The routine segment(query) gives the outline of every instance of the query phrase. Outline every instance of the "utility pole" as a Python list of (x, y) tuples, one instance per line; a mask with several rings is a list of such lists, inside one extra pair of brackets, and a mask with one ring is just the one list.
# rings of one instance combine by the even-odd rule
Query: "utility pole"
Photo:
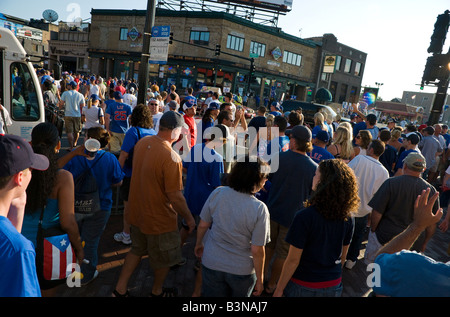
[(146, 92), (149, 79), (149, 68), (150, 46), (150, 41), (152, 28), (154, 25), (155, 16), (156, 8), (155, 0), (148, 0), (147, 4), (146, 19), (144, 28), (143, 43), (141, 58), (141, 61), (139, 69), (138, 80), (139, 87), (137, 100), (137, 104), (145, 104), (146, 96)]

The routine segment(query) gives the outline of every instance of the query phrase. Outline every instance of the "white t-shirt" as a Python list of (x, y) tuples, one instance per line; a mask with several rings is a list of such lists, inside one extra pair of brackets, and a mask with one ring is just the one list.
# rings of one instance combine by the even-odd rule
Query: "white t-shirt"
[(104, 117), (104, 113), (102, 108), (98, 107), (99, 106), (92, 105), (90, 109), (88, 106), (84, 106), (82, 110), (82, 114), (85, 116), (86, 120), (84, 127), (86, 130), (93, 127), (102, 127), (104, 126), (99, 123), (99, 117)]
[(100, 96), (100, 90), (98, 86), (96, 85), (91, 84), (90, 87), (89, 97), (93, 94), (97, 94), (95, 95)]
[(389, 178), (389, 174), (385, 167), (377, 160), (369, 156), (360, 154), (348, 163), (348, 166), (354, 170), (356, 178), (358, 179), (359, 187), (360, 206), (356, 215), (356, 217), (362, 217), (370, 213), (373, 209), (368, 204), (381, 185)]
[[(12, 125), (12, 121), (11, 121), (9, 113), (4, 106), (3, 108), (2, 106), (3, 111), (3, 116), (2, 117), (1, 113), (1, 109), (0, 112), (0, 134), (5, 134), (6, 132), (4, 128), (4, 124), (5, 124), (6, 121), (6, 126), (10, 126)], [(3, 120), (3, 117), (4, 116), (5, 122)]]
[(159, 130), (159, 121), (163, 114), (163, 113), (159, 112), (161, 113), (158, 113), (152, 116), (153, 120), (153, 128), (156, 132), (157, 134)]
[(137, 97), (132, 94), (127, 93), (123, 95), (123, 102), (131, 106), (133, 110), (136, 107), (137, 103)]

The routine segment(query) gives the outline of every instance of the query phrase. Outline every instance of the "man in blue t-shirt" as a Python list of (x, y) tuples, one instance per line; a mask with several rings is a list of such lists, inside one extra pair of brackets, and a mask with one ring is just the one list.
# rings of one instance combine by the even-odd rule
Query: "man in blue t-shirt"
[(270, 156), (272, 152), (272, 146), (276, 152), (285, 152), (290, 149), (289, 148), (289, 137), (285, 135), (286, 130), (287, 126), (287, 119), (282, 116), (276, 116), (274, 119), (274, 123), (273, 127), (278, 129), (278, 138), (274, 139), (268, 143), (266, 151), (266, 155)]
[(272, 265), (272, 269), (271, 273), (267, 272), (266, 276), (270, 276), (266, 289), (266, 293), (273, 293), (274, 290), (289, 249), (289, 245), (284, 239), (297, 211), (303, 209), (303, 203), (308, 199), (312, 189), (312, 181), (318, 165), (306, 154), (312, 150), (312, 135), (310, 129), (301, 125), (299, 125), (285, 132), (290, 137), (289, 151), (279, 153), (278, 158), (278, 164), (272, 159), (270, 163), (271, 171), (269, 178), (271, 186), (267, 200), (267, 206), (269, 210), (271, 221), (271, 241), (266, 247), (266, 263), (265, 267), (268, 268), (273, 256), (276, 256)]
[(0, 283), (0, 297), (40, 297), (41, 293), (36, 271), (36, 255), (33, 244), (20, 233), (26, 201), (26, 189), (31, 179), (31, 169), (46, 170), (49, 165), (48, 159), (43, 155), (35, 154), (29, 143), (17, 136), (9, 135), (0, 135), (0, 152), (2, 156), (0, 163)]
[(123, 94), (119, 91), (114, 91), (114, 102), (110, 103), (106, 110), (105, 123), (105, 127), (111, 133), (110, 148), (110, 152), (119, 152), (121, 148), (125, 135), (129, 127), (128, 119), (132, 112), (131, 106), (123, 103)]
[[(189, 209), (197, 221), (204, 204), (213, 190), (221, 185), (221, 178), (224, 172), (223, 156), (215, 151), (215, 148), (220, 148), (225, 144), (226, 138), (226, 132), (223, 125), (219, 125), (211, 128), (205, 132), (206, 142), (197, 144), (193, 146), (188, 154), (183, 160), (183, 169), (186, 174), (186, 182), (184, 190), (184, 196)], [(181, 232), (182, 242), (187, 236), (188, 230), (182, 227)]]
[(418, 143), (420, 142), (420, 138), (417, 134), (416, 132), (411, 132), (411, 133), (407, 135), (405, 139), (404, 138), (403, 146), (405, 149), (399, 156), (395, 165), (394, 172), (394, 176), (398, 176), (403, 175), (403, 162), (409, 153), (414, 152), (420, 152), (417, 147)]
[(330, 152), (326, 150), (326, 146), (328, 145), (329, 139), (329, 133), (326, 131), (322, 130), (317, 133), (317, 134), (315, 138), (315, 143), (311, 152), (309, 153), (308, 154), (314, 162), (318, 163), (323, 160), (330, 159), (334, 159), (334, 157)]

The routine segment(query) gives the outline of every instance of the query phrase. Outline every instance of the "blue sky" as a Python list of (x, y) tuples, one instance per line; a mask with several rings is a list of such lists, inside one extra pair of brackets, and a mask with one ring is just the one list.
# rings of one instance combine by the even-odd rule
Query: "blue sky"
[[(383, 83), (380, 89), (380, 97), (386, 100), (402, 96), (403, 91), (418, 91), (426, 60), (429, 55), (427, 51), (437, 16), (450, 8), (450, 2), (446, 0), (387, 0), (367, 1), (349, 0), (341, 1), (321, 0), (309, 1), (293, 0), (292, 11), (285, 16), (280, 17), (278, 25), (284, 32), (304, 38), (332, 33), (336, 36), (339, 42), (368, 54), (362, 85), (376, 87), (375, 82)], [(131, 2), (120, 0), (84, 0), (62, 1), (49, 0), (45, 2), (32, 0), (22, 0), (20, 1), (2, 1), (0, 12), (26, 19), (34, 18), (41, 19), (44, 9), (53, 9), (59, 14), (59, 20), (69, 20), (77, 14), (83, 19), (90, 19), (90, 8), (101, 9), (146, 9), (147, 0), (135, 0)], [(448, 52), (450, 41), (450, 33), (444, 46), (444, 53)], [(437, 92), (435, 87), (425, 87), (424, 92)]]

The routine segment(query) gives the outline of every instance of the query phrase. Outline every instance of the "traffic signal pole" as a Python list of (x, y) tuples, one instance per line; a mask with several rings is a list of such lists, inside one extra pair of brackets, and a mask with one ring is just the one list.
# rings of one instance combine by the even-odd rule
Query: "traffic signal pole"
[(150, 46), (150, 41), (152, 28), (154, 25), (155, 16), (156, 8), (155, 0), (148, 0), (147, 4), (146, 19), (144, 28), (143, 43), (141, 58), (140, 67), (139, 65), (138, 82), (139, 86), (137, 100), (137, 104), (145, 104), (146, 98), (146, 94), (149, 78), (149, 68)]
[(432, 125), (437, 124), (441, 115), (446, 98), (449, 85), (450, 71), (450, 51), (446, 54), (441, 54), (448, 30), (450, 22), (450, 11), (446, 10), (443, 14), (438, 15), (431, 38), (430, 46), (427, 50), (428, 53), (432, 53), (434, 55), (427, 59), (427, 61), (422, 81), (421, 87), (425, 84), (439, 80), (436, 84), (437, 88), (433, 104), (427, 124)]

